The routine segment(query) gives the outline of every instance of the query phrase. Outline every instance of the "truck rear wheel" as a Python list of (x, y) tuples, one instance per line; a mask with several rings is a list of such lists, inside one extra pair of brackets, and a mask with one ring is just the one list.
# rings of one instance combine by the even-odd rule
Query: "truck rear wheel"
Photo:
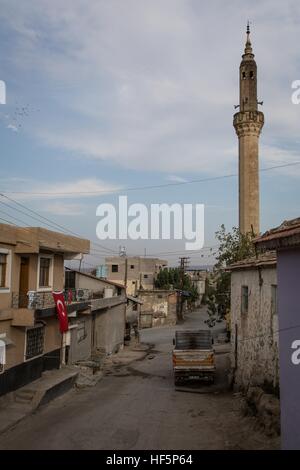
[(182, 383), (181, 376), (177, 375), (175, 375), (174, 378), (174, 385), (177, 386), (181, 385)]

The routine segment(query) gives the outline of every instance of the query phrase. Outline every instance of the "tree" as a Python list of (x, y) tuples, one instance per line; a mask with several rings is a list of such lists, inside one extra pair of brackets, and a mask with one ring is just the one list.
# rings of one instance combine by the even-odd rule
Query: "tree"
[(255, 250), (253, 242), (254, 235), (250, 233), (242, 234), (238, 228), (234, 227), (231, 232), (227, 233), (224, 225), (221, 225), (220, 230), (216, 232), (216, 238), (219, 243), (218, 251), (215, 253), (216, 257), (216, 263), (213, 272), (213, 284), (209, 285), (207, 297), (208, 312), (209, 318), (206, 323), (210, 326), (214, 326), (214, 324), (224, 318), (226, 314), (230, 309), (230, 272), (225, 271), (227, 267), (234, 263), (244, 259), (249, 258), (255, 255)]
[(190, 277), (186, 274), (184, 275), (183, 280), (183, 286), (181, 283), (180, 268), (164, 268), (166, 269), (160, 270), (155, 281), (155, 287), (161, 289), (167, 289), (167, 290), (171, 288), (171, 285), (175, 289), (181, 289), (185, 291), (189, 292), (190, 296), (188, 298), (188, 302), (191, 303), (195, 301), (198, 297), (198, 293), (196, 288), (193, 284)]

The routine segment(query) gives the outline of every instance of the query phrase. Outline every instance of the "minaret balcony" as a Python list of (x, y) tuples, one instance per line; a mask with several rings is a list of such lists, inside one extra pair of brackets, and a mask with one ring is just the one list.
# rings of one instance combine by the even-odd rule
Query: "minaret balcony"
[(235, 129), (237, 134), (239, 137), (243, 135), (250, 134), (254, 134), (259, 135), (264, 124), (264, 114), (260, 111), (244, 111), (242, 112), (238, 112), (234, 114), (233, 121), (233, 125)]

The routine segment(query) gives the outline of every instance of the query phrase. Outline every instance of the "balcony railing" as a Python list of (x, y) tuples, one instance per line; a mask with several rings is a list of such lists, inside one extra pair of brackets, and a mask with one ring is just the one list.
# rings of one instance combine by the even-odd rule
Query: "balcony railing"
[[(14, 292), (12, 295), (12, 308), (17, 308), (38, 309), (38, 310), (42, 309), (51, 308), (55, 306), (54, 300), (53, 299), (52, 292), (47, 292), (29, 291), (27, 294)], [(81, 302), (86, 302), (93, 299), (98, 299), (103, 297), (103, 292), (96, 292), (89, 289), (64, 289), (64, 295), (66, 304), (69, 304)]]

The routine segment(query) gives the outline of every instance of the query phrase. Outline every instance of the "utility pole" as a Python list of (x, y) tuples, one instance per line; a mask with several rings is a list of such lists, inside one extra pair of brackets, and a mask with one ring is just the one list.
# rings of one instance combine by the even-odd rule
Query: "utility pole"
[(79, 267), (79, 272), (81, 272), (81, 268), (83, 259), (83, 255), (81, 252), (80, 256)]
[(125, 292), (127, 295), (127, 285), (128, 269), (128, 260), (126, 255), (125, 260), (125, 274), (124, 278)]
[[(185, 272), (189, 262), (190, 257), (180, 257), (179, 259), (180, 265), (179, 269), (180, 279), (180, 288), (182, 292), (184, 286), (184, 282)], [(179, 320), (183, 320), (183, 308), (184, 298), (181, 291), (180, 298), (180, 299), (178, 311), (178, 318)]]

